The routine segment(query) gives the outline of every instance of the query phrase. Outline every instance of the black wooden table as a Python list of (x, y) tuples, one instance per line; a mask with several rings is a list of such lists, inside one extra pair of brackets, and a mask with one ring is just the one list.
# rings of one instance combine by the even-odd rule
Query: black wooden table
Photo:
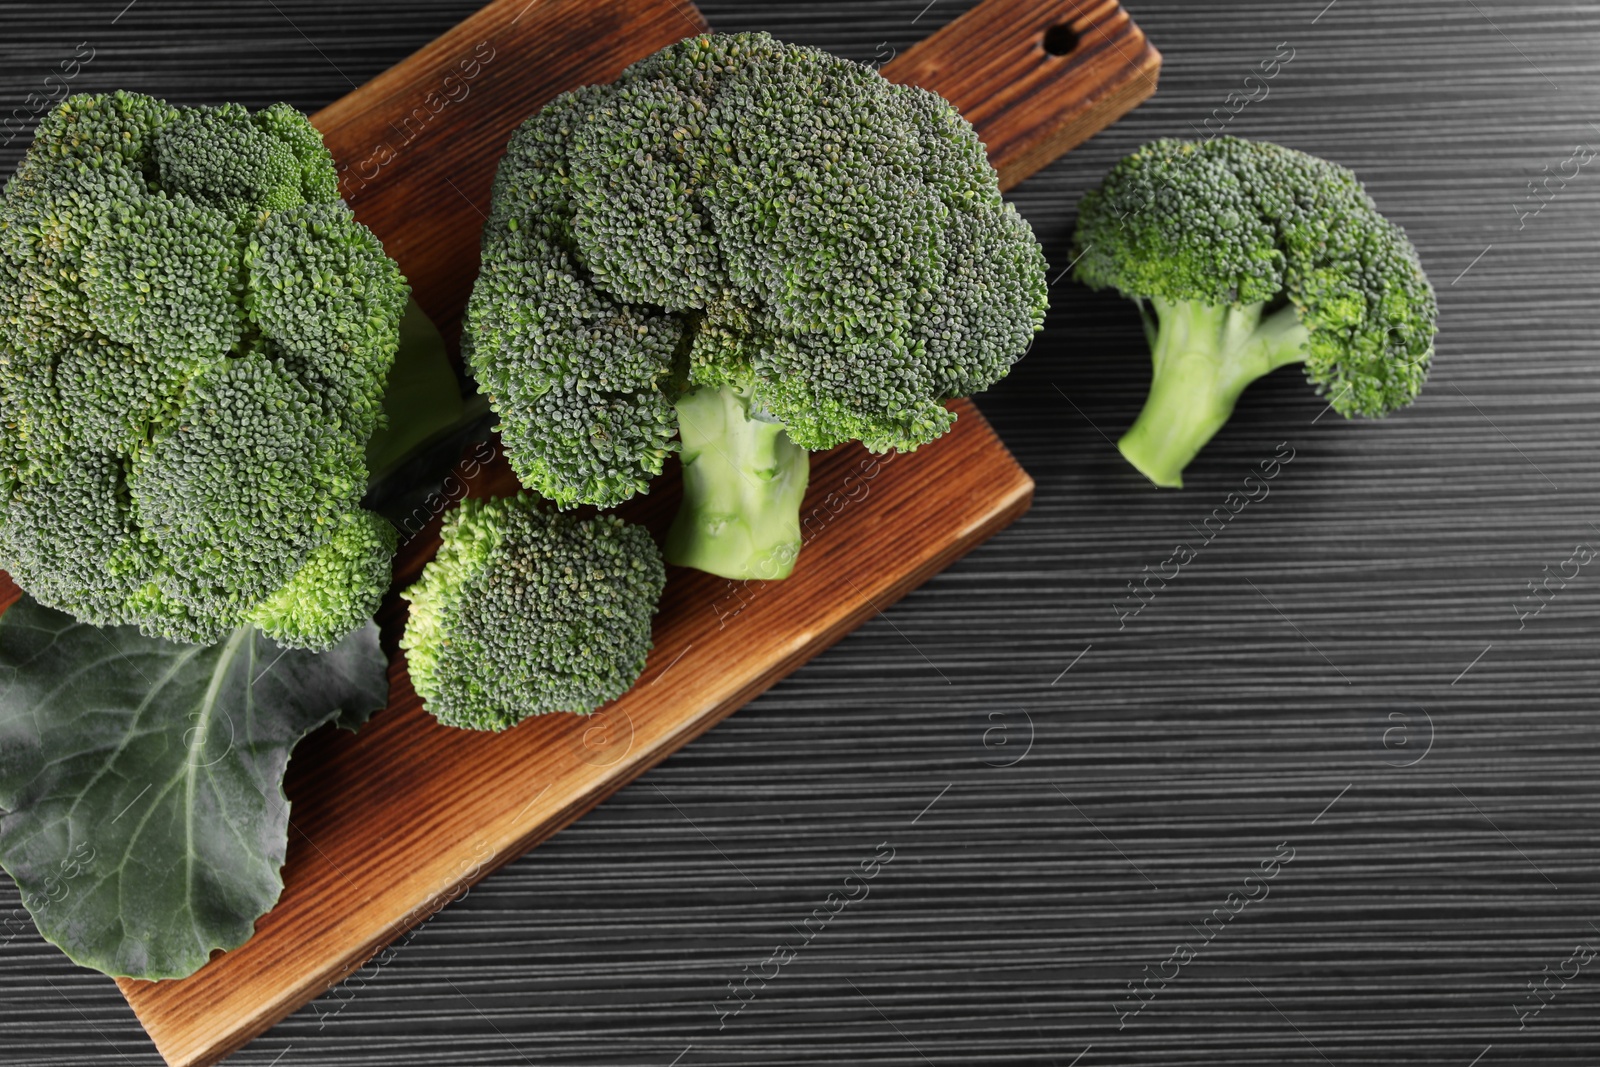
[[(1256, 97), (1228, 123), (1229, 132), (1282, 141), (1350, 164), (1419, 245), (1444, 308), (1436, 371), (1417, 406), (1385, 422), (1349, 423), (1331, 414), (1291, 368), (1254, 387), (1177, 493), (1149, 489), (1110, 446), (1141, 404), (1149, 365), (1132, 306), (1058, 282), (1046, 335), (982, 407), (1038, 482), (1038, 503), (1023, 521), (568, 830), (432, 919), (390, 963), (304, 1009), (237, 1057), (237, 1064), (619, 1065), (804, 1064), (1592, 1065), (1600, 1059), (1600, 565), (1567, 564), (1600, 544), (1599, 161), (1600, 85), (1600, 10), (1592, 3), (1495, 0), (1127, 0), (1168, 61), (1154, 101), (1015, 192), (1055, 264), (1065, 267), (1077, 197), (1120, 155), (1153, 136), (1193, 136), (1234, 91)], [(83, 91), (129, 88), (183, 101), (323, 106), (467, 15), (475, 0), (101, 0), (0, 4), (0, 117), (23, 107), (63, 59), (90, 55), (74, 82)], [(0, 1064), (159, 1064), (115, 987), (29, 934), (0, 947)], [(967, 0), (855, 0), (817, 4), (704, 1), (714, 27), (764, 30), (866, 61), (887, 58), (969, 7)], [(1265, 459), (1294, 458), (1136, 617), (1118, 622), (1128, 583), (1161, 566)], [(806, 922), (850, 873), (871, 868), (870, 891), (824, 924)], [(1576, 570), (1534, 616), (1528, 583)], [(1291, 54), (1265, 92), (1245, 77)], [(0, 878), (0, 912), (17, 907), (15, 887)], [(25, 137), (0, 152), (8, 174)]]

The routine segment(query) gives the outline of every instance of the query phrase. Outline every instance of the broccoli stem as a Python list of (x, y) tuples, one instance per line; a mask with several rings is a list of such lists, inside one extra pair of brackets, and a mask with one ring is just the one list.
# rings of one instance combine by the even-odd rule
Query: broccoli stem
[(1117, 444), (1123, 456), (1158, 487), (1182, 488), (1182, 471), (1230, 417), (1239, 396), (1250, 383), (1282, 365), (1303, 361), (1309, 335), (1292, 305), (1263, 317), (1264, 305), (1212, 306), (1197, 302), (1151, 300), (1156, 317), (1153, 330), (1147, 318), (1147, 330), (1151, 335), (1153, 374), (1148, 399), (1137, 421)]
[(799, 510), (809, 478), (809, 454), (790, 440), (781, 424), (751, 418), (750, 389), (727, 386), (721, 388), (699, 387), (686, 392), (677, 402), (684, 490), (683, 502), (668, 534), (665, 552), (667, 561), (733, 579), (777, 579), (789, 576), (801, 547)]

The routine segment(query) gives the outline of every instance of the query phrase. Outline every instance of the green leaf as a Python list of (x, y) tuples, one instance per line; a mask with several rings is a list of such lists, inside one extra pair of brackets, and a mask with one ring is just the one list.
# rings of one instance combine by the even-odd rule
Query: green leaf
[(0, 616), (0, 810), (0, 865), (14, 877), (41, 933), (78, 963), (117, 976), (153, 979), (183, 977), (202, 967), (213, 951), (242, 945), (281, 893), (289, 814), (281, 783), (292, 748), (305, 734), (331, 720), (352, 730), (388, 700), (387, 663), (372, 622), (327, 653), (283, 650), (250, 626), (211, 646), (182, 645), (143, 636), (133, 627), (95, 628), (25, 598)]
[(366, 454), (370, 478), (375, 482), (429, 440), (456, 425), (463, 415), (461, 389), (439, 331), (413, 298), (409, 303), (400, 324), (400, 344), (387, 381), (383, 407), (388, 421), (369, 438)]

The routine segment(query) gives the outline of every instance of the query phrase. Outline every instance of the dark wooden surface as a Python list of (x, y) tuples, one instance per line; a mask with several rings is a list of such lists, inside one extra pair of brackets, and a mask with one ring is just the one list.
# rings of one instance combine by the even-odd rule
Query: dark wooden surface
[[(1147, 373), (1135, 316), (1119, 302), (1058, 283), (1047, 335), (982, 408), (1038, 482), (1037, 505), (1021, 522), (531, 855), (497, 873), (425, 925), (390, 962), (297, 1014), (230, 1062), (268, 1064), (1060, 1064), (1588, 1064), (1600, 1059), (1600, 956), (1518, 1031), (1529, 983), (1561, 970), (1579, 943), (1600, 948), (1600, 561), (1587, 565), (1519, 632), (1515, 606), (1584, 541), (1599, 547), (1600, 158), (1518, 228), (1529, 183), (1600, 141), (1600, 13), (1591, 4), (1456, 0), (1239, 3), (1148, 0), (1128, 6), (1167, 59), (1158, 97), (1012, 194), (1062, 267), (1077, 197), (1116, 157), (1146, 139), (1198, 126), (1287, 42), (1295, 56), (1228, 128), (1330, 155), (1360, 169), (1381, 204), (1413, 233), (1440, 289), (1445, 324), (1435, 376), (1417, 407), (1383, 424), (1327, 418), (1291, 369), (1257, 386), (1175, 495), (1144, 488), (1108, 444), (1136, 414)], [(82, 41), (96, 48), (76, 87), (141, 89), (181, 100), (324, 105), (463, 18), (472, 2), (140, 1), (102, 3), (0, 4), (0, 116), (20, 105)], [(0, 1064), (158, 1064), (115, 986), (26, 933), (0, 947)], [(963, 0), (760, 4), (705, 1), (703, 12), (720, 29), (762, 28), (871, 62), (958, 15)], [(1121, 632), (1112, 607), (1145, 565), (1155, 568), (1283, 441), (1296, 458)], [(1127, 984), (1154, 972), (1284, 842), (1296, 857), (1120, 1031)], [(718, 1030), (730, 983), (760, 972), (850, 874), (893, 850), (875, 878)], [(0, 885), (0, 917), (18, 901)]]

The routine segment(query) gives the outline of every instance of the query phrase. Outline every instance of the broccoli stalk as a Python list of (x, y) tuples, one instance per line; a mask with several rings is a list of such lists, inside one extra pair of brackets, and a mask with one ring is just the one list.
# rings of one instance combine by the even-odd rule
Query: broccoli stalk
[(801, 546), (799, 511), (809, 478), (809, 454), (791, 441), (781, 423), (762, 418), (751, 407), (751, 387), (695, 387), (676, 400), (683, 471), (683, 501), (666, 538), (666, 561), (731, 578), (779, 579), (789, 576)]
[(1250, 383), (1284, 365), (1304, 361), (1309, 335), (1292, 306), (1265, 315), (1266, 303), (1236, 306), (1151, 298), (1155, 323), (1141, 303), (1152, 348), (1153, 374), (1147, 401), (1138, 419), (1118, 443), (1119, 452), (1158, 487), (1182, 488), (1182, 471), (1231, 416), (1238, 397)]

